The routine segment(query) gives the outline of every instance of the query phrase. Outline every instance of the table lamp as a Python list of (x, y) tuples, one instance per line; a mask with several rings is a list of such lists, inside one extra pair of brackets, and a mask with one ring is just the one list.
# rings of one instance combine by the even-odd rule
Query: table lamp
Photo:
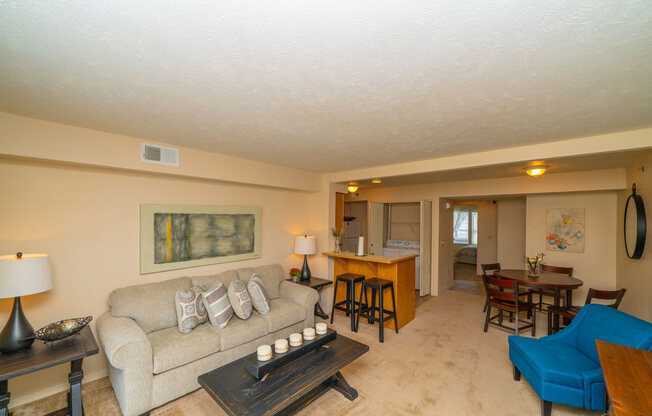
[(306, 281), (311, 279), (311, 273), (307, 261), (307, 255), (316, 254), (316, 238), (313, 236), (309, 236), (306, 235), (302, 236), (297, 236), (295, 242), (295, 246), (294, 253), (297, 254), (304, 255), (304, 262), (302, 267), (302, 271), (301, 280)]
[(21, 296), (39, 293), (52, 289), (53, 285), (48, 254), (24, 254), (19, 252), (14, 255), (0, 256), (0, 298), (14, 298), (13, 309), (5, 326), (0, 335), (0, 353), (12, 353), (30, 347), (34, 341), (33, 336), (34, 330), (24, 315), (21, 304)]

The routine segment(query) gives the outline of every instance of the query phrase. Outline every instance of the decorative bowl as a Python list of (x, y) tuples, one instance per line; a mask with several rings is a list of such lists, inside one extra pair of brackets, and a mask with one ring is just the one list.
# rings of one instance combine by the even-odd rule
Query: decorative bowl
[(68, 319), (49, 324), (35, 331), (34, 338), (44, 341), (55, 341), (67, 338), (79, 332), (92, 320), (92, 316), (87, 316), (87, 317)]

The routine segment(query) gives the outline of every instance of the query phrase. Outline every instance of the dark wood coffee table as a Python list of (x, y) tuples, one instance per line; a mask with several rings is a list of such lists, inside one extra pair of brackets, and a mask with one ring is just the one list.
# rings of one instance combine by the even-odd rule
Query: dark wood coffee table
[(261, 380), (256, 379), (245, 370), (245, 358), (240, 359), (198, 377), (198, 382), (224, 410), (228, 415), (291, 415), (311, 403), (331, 388), (337, 390), (350, 400), (357, 398), (358, 392), (349, 385), (339, 371), (369, 350), (368, 346), (338, 334), (336, 339), (325, 345), (300, 357), (273, 371)]

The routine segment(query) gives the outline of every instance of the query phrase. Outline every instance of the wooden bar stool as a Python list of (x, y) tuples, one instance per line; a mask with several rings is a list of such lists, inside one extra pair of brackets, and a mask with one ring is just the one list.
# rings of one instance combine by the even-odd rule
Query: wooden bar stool
[[(398, 327), (396, 313), (394, 286), (392, 281), (376, 278), (371, 278), (363, 281), (359, 301), (360, 305), (355, 324), (355, 331), (357, 333), (360, 317), (367, 319), (369, 323), (379, 322), (379, 342), (384, 343), (384, 323), (390, 319), (394, 320), (396, 334), (398, 334)], [(384, 298), (383, 293), (388, 287), (391, 291), (393, 311), (384, 309)], [(362, 304), (362, 298), (364, 293), (366, 296), (366, 288), (372, 289), (371, 300), (371, 306), (367, 302), (365, 297), (365, 304)], [(376, 297), (378, 293), (378, 308), (376, 305)], [(378, 316), (375, 315), (378, 311)]]
[[(351, 316), (351, 330), (355, 332), (355, 313), (359, 310), (360, 302), (355, 302), (355, 283), (364, 282), (366, 276), (363, 275), (351, 273), (346, 273), (337, 276), (335, 280), (333, 303), (331, 314), (331, 324), (333, 323), (334, 313), (335, 309), (346, 312), (346, 316)], [(336, 303), (337, 291), (338, 284), (340, 281), (346, 285), (346, 296), (344, 300)]]

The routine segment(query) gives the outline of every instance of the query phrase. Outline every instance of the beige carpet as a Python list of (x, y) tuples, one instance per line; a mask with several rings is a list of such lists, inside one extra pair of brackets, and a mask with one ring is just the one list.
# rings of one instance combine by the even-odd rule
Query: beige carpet
[[(415, 320), (403, 328), (398, 335), (386, 330), (384, 345), (378, 342), (376, 327), (363, 323), (358, 334), (351, 333), (348, 319), (341, 315), (336, 315), (334, 327), (341, 334), (368, 344), (371, 350), (341, 372), (358, 391), (360, 396), (352, 403), (333, 389), (302, 411), (299, 415), (474, 415), (495, 415), (516, 416), (540, 414), (540, 400), (525, 379), (515, 383), (512, 378), (512, 368), (508, 359), (507, 332), (496, 328), (483, 332), (484, 316), (482, 312), (483, 298), (477, 284), (461, 282), (455, 284), (460, 290), (448, 291), (437, 297), (433, 297), (418, 307)], [(153, 411), (152, 416), (226, 415), (219, 406), (201, 389)], [(107, 378), (83, 385), (83, 391), (86, 415), (120, 415), (117, 403)], [(63, 405), (66, 396), (63, 394), (15, 409), (14, 416), (41, 415)], [(596, 415), (600, 414), (553, 403), (553, 415)], [(545, 314), (538, 313), (538, 337), (545, 334)]]
[(454, 280), (473, 281), (478, 282), (482, 282), (481, 276), (477, 274), (477, 270), (475, 265), (460, 263), (454, 263), (454, 267), (453, 276)]

